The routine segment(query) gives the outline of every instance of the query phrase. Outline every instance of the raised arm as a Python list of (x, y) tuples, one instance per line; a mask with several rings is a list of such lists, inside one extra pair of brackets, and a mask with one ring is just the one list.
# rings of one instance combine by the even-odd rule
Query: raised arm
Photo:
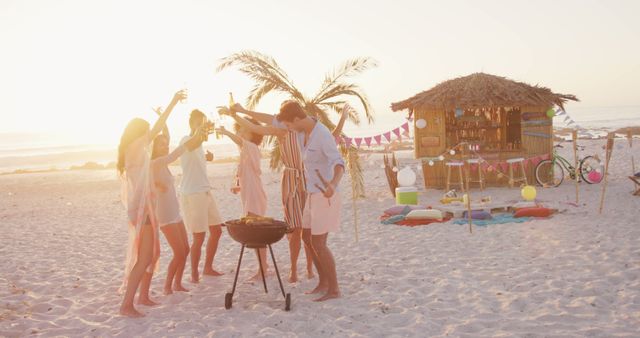
[[(231, 117), (243, 128), (247, 129), (253, 133), (254, 133), (266, 136), (272, 136), (283, 137), (286, 135), (287, 131), (283, 129), (273, 126), (270, 121), (267, 125), (259, 125), (251, 122), (244, 118), (239, 116), (234, 109), (230, 110), (225, 107), (221, 107), (218, 111), (220, 115), (226, 115)], [(235, 106), (240, 106), (236, 104)]]
[(217, 132), (228, 137), (235, 143), (239, 146), (241, 147), (243, 143), (243, 139), (234, 133), (231, 132), (227, 130), (223, 127), (220, 127), (216, 129)]
[(175, 161), (188, 149), (194, 149), (200, 146), (204, 140), (204, 133), (205, 133), (203, 129), (198, 129), (194, 135), (190, 137), (190, 139), (185, 142), (172, 151), (170, 154), (154, 159), (153, 164), (156, 165), (167, 165)]
[(149, 138), (149, 142), (154, 139), (165, 126), (168, 117), (177, 103), (182, 100), (186, 99), (186, 91), (181, 90), (176, 92), (166, 110), (164, 110), (156, 122), (153, 126), (150, 131)]
[(253, 118), (262, 123), (270, 125), (272, 124), (275, 117), (274, 115), (263, 113), (251, 111), (246, 109), (239, 104), (237, 103), (230, 107), (228, 108), (233, 112), (239, 112), (249, 116)]
[[(162, 133), (167, 139), (168, 144), (170, 141), (170, 135), (168, 127), (169, 126), (165, 123), (163, 129), (162, 128)], [(158, 107), (153, 109), (155, 113), (159, 116), (161, 116), (163, 111), (162, 107)]]
[(341, 136), (344, 125), (347, 118), (351, 109), (351, 107), (347, 104), (345, 104), (341, 112), (341, 116), (339, 121), (338, 123), (332, 132), (332, 135), (335, 137)]

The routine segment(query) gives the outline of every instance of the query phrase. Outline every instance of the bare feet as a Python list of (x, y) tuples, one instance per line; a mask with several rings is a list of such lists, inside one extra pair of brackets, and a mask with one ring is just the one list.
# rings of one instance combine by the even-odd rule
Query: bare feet
[(164, 292), (163, 290), (164, 295), (168, 295), (173, 294), (173, 290), (170, 288), (164, 288)]
[(296, 283), (298, 280), (297, 276), (297, 272), (291, 271), (288, 279), (289, 283)]
[(328, 286), (326, 285), (320, 285), (320, 283), (317, 287), (310, 291), (305, 292), (305, 294), (318, 294), (323, 292), (327, 292), (328, 288)]
[(138, 318), (146, 316), (144, 314), (137, 311), (133, 306), (128, 306), (130, 307), (121, 307), (119, 313), (124, 316), (126, 316), (132, 318)]
[(138, 304), (142, 305), (151, 306), (156, 306), (160, 304), (158, 303), (153, 301), (149, 298), (139, 298), (138, 300)]
[(203, 273), (204, 275), (217, 277), (218, 276), (222, 276), (223, 274), (223, 273), (216, 271), (211, 268), (207, 268), (209, 269), (205, 269)]
[(323, 296), (313, 300), (316, 302), (322, 302), (331, 299), (340, 298), (341, 296), (340, 292), (338, 291), (336, 292), (328, 292)]
[(181, 292), (189, 292), (189, 290), (185, 288), (181, 285), (174, 285), (173, 289), (176, 291)]

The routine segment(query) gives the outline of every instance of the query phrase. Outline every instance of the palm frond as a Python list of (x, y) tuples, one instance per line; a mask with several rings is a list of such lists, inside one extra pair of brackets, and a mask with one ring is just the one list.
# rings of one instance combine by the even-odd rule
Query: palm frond
[(336, 98), (340, 96), (353, 96), (357, 98), (363, 106), (364, 110), (368, 123), (372, 123), (374, 120), (372, 113), (373, 111), (369, 101), (367, 97), (357, 85), (353, 84), (336, 84), (321, 96), (317, 98), (318, 101), (313, 102), (323, 102), (327, 100)]
[[(341, 114), (345, 104), (346, 104), (346, 101), (337, 101), (333, 102), (322, 102), (317, 104), (320, 106), (325, 106), (338, 114)], [(348, 116), (348, 120), (355, 124), (355, 125), (359, 125), (361, 121), (359, 116), (357, 112), (353, 108), (349, 110)]]
[(314, 101), (318, 101), (317, 98), (321, 96), (334, 85), (338, 83), (343, 78), (359, 74), (366, 70), (377, 66), (377, 62), (373, 59), (368, 57), (362, 57), (348, 60), (339, 67), (331, 72), (326, 74), (324, 81)]

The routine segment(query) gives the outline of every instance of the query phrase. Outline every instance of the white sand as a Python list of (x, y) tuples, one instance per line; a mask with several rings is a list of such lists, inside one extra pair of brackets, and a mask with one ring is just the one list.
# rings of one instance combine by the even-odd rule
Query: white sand
[[(637, 336), (640, 328), (640, 197), (631, 196), (630, 155), (626, 140), (616, 141), (604, 214), (597, 213), (601, 185), (581, 185), (581, 206), (567, 205), (575, 199), (575, 185), (566, 181), (560, 188), (538, 190), (539, 200), (564, 210), (550, 219), (477, 228), (471, 236), (466, 225), (438, 224), (411, 228), (377, 223), (381, 211), (393, 204), (378, 158), (366, 161), (368, 200), (359, 202), (361, 240), (355, 244), (349, 184), (344, 181), (344, 221), (341, 233), (330, 236), (329, 243), (336, 257), (343, 298), (318, 304), (302, 293), (315, 284), (307, 279), (295, 285), (285, 284), (286, 291), (293, 294), (293, 310), (287, 313), (274, 276), (269, 279), (269, 295), (263, 293), (260, 284), (240, 283), (232, 310), (224, 310), (224, 295), (231, 287), (240, 247), (225, 232), (216, 259), (217, 267), (227, 274), (219, 278), (207, 278), (199, 285), (185, 284), (192, 292), (161, 296), (170, 251), (164, 239), (160, 271), (151, 285), (156, 299), (163, 304), (155, 308), (140, 307), (148, 315), (141, 319), (129, 319), (117, 315), (121, 297), (116, 291), (121, 281), (126, 232), (125, 213), (119, 201), (119, 185), (112, 171), (82, 171), (0, 176), (0, 224), (2, 231), (0, 252), (0, 336), (24, 336), (32, 334), (70, 336), (310, 336), (512, 336), (523, 337), (554, 336)], [(208, 167), (224, 214), (233, 219), (241, 213), (237, 196), (228, 193), (234, 166), (228, 164)], [(281, 217), (279, 202), (279, 174), (265, 170), (270, 215)], [(288, 248), (285, 239), (274, 246), (283, 279), (289, 273)], [(519, 189), (490, 189), (483, 193), (499, 201), (519, 198)], [(243, 282), (254, 272), (256, 260), (251, 254), (240, 272)], [(428, 190), (420, 202), (435, 204), (443, 191)], [(581, 142), (601, 154), (605, 140)], [(640, 141), (633, 149), (640, 168)], [(403, 158), (402, 163), (417, 163)]]

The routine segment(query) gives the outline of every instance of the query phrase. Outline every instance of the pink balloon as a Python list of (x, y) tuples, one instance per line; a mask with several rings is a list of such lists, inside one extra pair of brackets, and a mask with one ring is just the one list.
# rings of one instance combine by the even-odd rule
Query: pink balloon
[(602, 178), (602, 174), (596, 171), (591, 171), (590, 173), (589, 171), (588, 177), (589, 181), (594, 182), (600, 182), (600, 181)]

